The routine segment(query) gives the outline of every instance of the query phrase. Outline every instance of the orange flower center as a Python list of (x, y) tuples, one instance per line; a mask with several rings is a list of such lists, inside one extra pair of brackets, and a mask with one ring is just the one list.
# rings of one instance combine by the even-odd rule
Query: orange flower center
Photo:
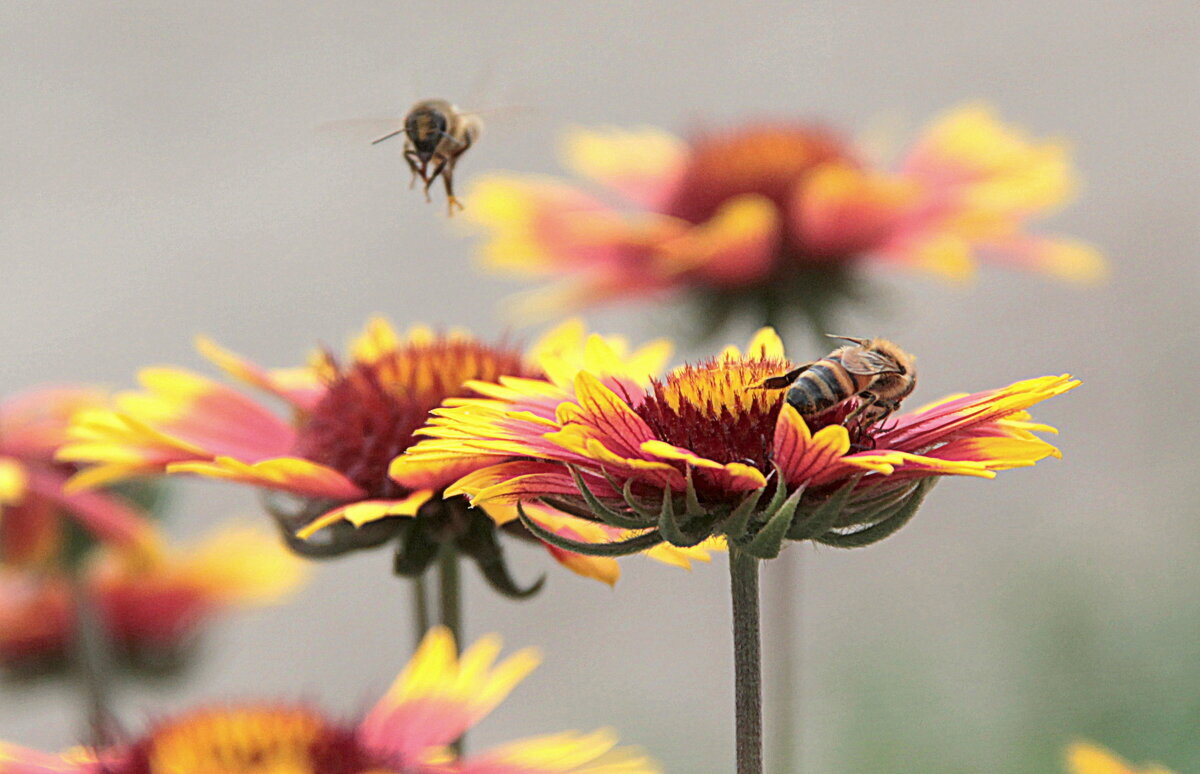
[(794, 366), (779, 358), (745, 360), (722, 357), (674, 370), (664, 382), (654, 381), (650, 392), (636, 411), (663, 441), (692, 451), (703, 457), (722, 463), (741, 462), (754, 465), (765, 473), (771, 470), (770, 456), (776, 423), (783, 396), (781, 391), (754, 389), (765, 379), (785, 372)]
[(368, 361), (359, 360), (337, 374), (321, 402), (311, 412), (300, 427), (295, 454), (340, 471), (372, 496), (383, 498), (400, 496), (405, 492), (387, 476), (388, 464), (414, 442), (413, 433), (426, 422), (429, 412), (447, 398), (468, 395), (463, 383), (469, 380), (497, 381), (501, 375), (533, 375), (522, 363), (520, 351), (501, 346), (489, 347), (470, 339), (442, 337), (428, 342), (409, 345)]
[(830, 133), (809, 126), (790, 124), (769, 124), (703, 137), (694, 142), (691, 157), (678, 187), (679, 192), (666, 212), (694, 223), (706, 221), (730, 198), (745, 194), (759, 194), (770, 198), (785, 212), (796, 185), (817, 166), (828, 161), (847, 158), (842, 143)]
[(163, 724), (131, 749), (126, 759), (107, 770), (117, 774), (361, 774), (386, 771), (377, 759), (361, 746), (353, 730), (334, 726), (312, 711), (297, 707), (252, 707), (198, 710)]

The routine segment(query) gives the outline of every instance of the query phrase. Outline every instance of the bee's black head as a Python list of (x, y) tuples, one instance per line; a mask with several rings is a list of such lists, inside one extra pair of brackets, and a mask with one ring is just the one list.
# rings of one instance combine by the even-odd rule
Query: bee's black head
[(410, 113), (406, 119), (405, 126), (405, 132), (415, 151), (422, 162), (428, 162), (441, 141), (446, 135), (448, 122), (444, 113), (434, 108), (424, 107)]

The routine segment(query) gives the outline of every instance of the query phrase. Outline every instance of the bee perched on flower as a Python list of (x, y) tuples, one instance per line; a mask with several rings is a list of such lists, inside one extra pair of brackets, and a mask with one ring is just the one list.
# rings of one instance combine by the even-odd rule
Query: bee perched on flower
[(497, 636), (485, 637), (457, 657), (453, 638), (445, 628), (433, 628), (385, 696), (357, 725), (332, 720), (306, 703), (253, 702), (200, 708), (156, 721), (142, 737), (96, 751), (73, 750), (60, 755), (50, 755), (0, 743), (0, 774), (327, 774), (659, 774), (660, 768), (636, 748), (617, 747), (615, 735), (606, 729), (589, 733), (565, 732), (515, 741), (462, 759), (448, 746), (493, 710), (538, 663), (538, 655), (526, 648), (495, 664), (501, 645)]
[(590, 547), (549, 534), (527, 519), (535, 534), (565, 549), (616, 555), (664, 542), (687, 547), (721, 534), (745, 551), (764, 557), (776, 555), (783, 539), (810, 539), (837, 546), (863, 545), (888, 535), (910, 518), (929, 485), (945, 474), (992, 478), (998, 470), (1029, 465), (1058, 451), (1033, 433), (1054, 429), (1031, 423), (1025, 408), (1079, 384), (1067, 376), (1043, 377), (976, 394), (951, 397), (904, 415), (843, 424), (861, 399), (842, 400), (806, 417), (770, 381), (799, 368), (785, 357), (781, 341), (771, 328), (758, 332), (745, 355), (732, 346), (712, 360), (677, 368), (645, 390), (611, 387), (585, 369), (576, 375), (570, 392), (547, 382), (511, 379), (471, 384), (482, 397), (456, 400), (435, 411), (425, 436), (391, 466), (399, 482), (435, 469), (452, 470), (462, 456), (492, 455), (494, 463), (463, 476), (445, 492), (468, 495), (476, 504), (544, 502), (601, 523), (634, 531), (621, 541)]
[(702, 320), (715, 331), (733, 312), (750, 311), (754, 319), (778, 326), (791, 315), (805, 315), (814, 323), (823, 323), (840, 301), (862, 295), (861, 270), (870, 262), (916, 268), (954, 279), (969, 277), (977, 257), (1080, 281), (1099, 278), (1105, 263), (1094, 248), (1072, 239), (1028, 234), (1027, 223), (1069, 201), (1076, 187), (1066, 148), (1061, 142), (1034, 142), (999, 121), (988, 106), (968, 105), (952, 110), (930, 124), (893, 172), (867, 162), (862, 151), (830, 130), (798, 121), (767, 122), (703, 133), (687, 141), (657, 129), (573, 131), (564, 142), (567, 166), (615, 196), (596, 196), (568, 183), (546, 178), (496, 174), (476, 184), (468, 216), (484, 228), (483, 256), (487, 266), (518, 275), (560, 279), (562, 284), (522, 303), (523, 314), (536, 317), (571, 309), (642, 297), (682, 294), (703, 305)]
[[(79, 569), (84, 592), (94, 607), (109, 651), (118, 665), (139, 671), (168, 672), (184, 665), (204, 625), (232, 607), (276, 603), (300, 585), (306, 574), (303, 562), (285, 550), (269, 533), (230, 524), (216, 529), (196, 546), (175, 547), (155, 533), (149, 548), (102, 546)], [(77, 593), (65, 568), (0, 567), (0, 667), (14, 674), (40, 673), (68, 663), (80, 629)]]
[[(816, 405), (786, 394), (773, 380), (804, 372), (787, 358), (778, 335), (770, 328), (759, 331), (744, 354), (732, 346), (711, 360), (677, 368), (645, 388), (608, 382), (584, 368), (567, 385), (513, 378), (470, 385), (481, 397), (448, 401), (420, 434), (427, 436), (391, 465), (395, 480), (453, 471), (465, 457), (478, 468), (445, 489), (447, 495), (468, 495), (474, 504), (514, 503), (528, 529), (546, 542), (579, 554), (612, 557), (641, 552), (664, 543), (685, 548), (718, 538), (728, 543), (734, 618), (739, 771), (761, 771), (761, 712), (758, 616), (758, 560), (777, 557), (785, 540), (809, 540), (843, 548), (868, 545), (889, 536), (912, 518), (932, 484), (946, 474), (991, 478), (1000, 470), (1031, 465), (1059, 452), (1034, 433), (1054, 429), (1031, 421), (1026, 408), (1078, 385), (1068, 376), (1042, 377), (975, 394), (953, 396), (905, 414), (892, 413), (911, 386), (911, 380), (883, 389), (875, 380), (911, 376), (911, 358), (881, 339), (865, 340), (854, 349), (844, 348), (809, 367), (827, 369), (817, 380), (831, 393), (837, 377), (831, 368), (874, 364), (857, 397)], [(588, 544), (546, 529), (525, 512), (526, 504), (549, 505), (625, 534), (605, 544)], [(492, 455), (492, 466), (477, 466), (480, 455)], [(863, 396), (888, 397), (883, 405)], [(857, 405), (870, 401), (870, 411), (860, 412)]]
[[(59, 459), (88, 466), (70, 482), (73, 491), (109, 481), (148, 475), (187, 474), (239, 482), (300, 499), (293, 509), (274, 501), (271, 508), (294, 549), (308, 556), (332, 556), (398, 539), (397, 573), (419, 577), (446, 546), (473, 558), (493, 588), (511, 596), (524, 596), (537, 588), (521, 589), (508, 575), (494, 523), (514, 520), (515, 512), (499, 505), (489, 513), (469, 510), (464, 499), (442, 499), (443, 488), (478, 465), (464, 456), (451, 467), (397, 481), (388, 474), (391, 462), (412, 444), (429, 411), (448, 399), (468, 395), (470, 380), (542, 379), (554, 372), (586, 367), (605, 369), (633, 383), (646, 382), (669, 352), (661, 342), (630, 353), (622, 341), (586, 336), (580, 323), (566, 323), (533, 347), (529, 356), (510, 344), (488, 345), (461, 331), (437, 334), (424, 327), (413, 328), (403, 340), (384, 319), (374, 319), (354, 342), (344, 364), (326, 352), (315, 355), (307, 368), (278, 371), (264, 370), (204, 339), (200, 350), (231, 375), (284, 400), (291, 416), (283, 418), (256, 400), (207, 377), (176, 368), (149, 368), (139, 375), (144, 390), (115, 396), (112, 408), (78, 412)], [(574, 571), (613, 583), (617, 569), (608, 563), (554, 549), (550, 552)], [(707, 556), (702, 551), (670, 552), (661, 558), (678, 563)], [(544, 518), (566, 526), (571, 517), (545, 509)], [(578, 364), (567, 363), (564, 352), (580, 352)], [(584, 523), (578, 532), (593, 534)], [(478, 464), (491, 463), (485, 454)]]

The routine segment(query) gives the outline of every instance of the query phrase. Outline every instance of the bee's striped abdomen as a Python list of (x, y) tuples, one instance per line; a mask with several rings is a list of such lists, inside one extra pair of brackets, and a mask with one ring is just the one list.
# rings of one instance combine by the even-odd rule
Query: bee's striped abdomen
[(836, 359), (822, 359), (803, 372), (791, 386), (787, 393), (786, 399), (800, 414), (808, 416), (819, 413), (856, 394), (858, 386), (855, 380)]

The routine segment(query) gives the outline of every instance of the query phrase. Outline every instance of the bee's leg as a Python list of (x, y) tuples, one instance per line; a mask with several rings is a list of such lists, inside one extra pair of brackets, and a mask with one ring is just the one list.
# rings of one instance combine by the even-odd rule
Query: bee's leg
[(853, 421), (862, 415), (869, 409), (877, 404), (879, 400), (878, 396), (870, 392), (865, 391), (858, 394), (860, 402), (843, 420), (842, 425), (849, 427)]
[(813, 362), (799, 366), (799, 367), (780, 376), (771, 377), (752, 387), (751, 389), (782, 389), (789, 386), (802, 373), (812, 366)]
[(423, 166), (420, 162), (414, 150), (406, 150), (403, 155), (410, 168), (412, 175), (410, 182), (410, 190), (415, 186), (415, 182), (419, 177), (423, 182), (425, 179), (425, 174)]
[(430, 188), (434, 182), (440, 175), (444, 175), (447, 165), (447, 159), (443, 157), (437, 157), (437, 163), (433, 170), (425, 180), (424, 191), (427, 202), (431, 201), (430, 192)]
[(443, 181), (446, 192), (448, 205), (448, 216), (453, 217), (456, 208), (463, 211), (464, 207), (455, 196), (453, 190), (453, 174), (454, 164), (449, 162), (446, 166), (442, 174)]

